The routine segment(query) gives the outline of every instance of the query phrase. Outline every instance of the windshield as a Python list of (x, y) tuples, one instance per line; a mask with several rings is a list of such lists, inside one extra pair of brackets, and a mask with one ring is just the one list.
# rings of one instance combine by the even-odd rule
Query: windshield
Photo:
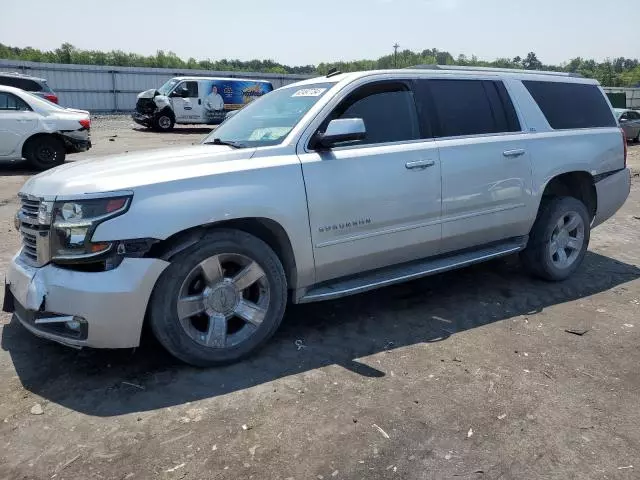
[(287, 87), (276, 90), (264, 95), (246, 106), (224, 122), (205, 139), (202, 143), (227, 143), (239, 148), (246, 147), (254, 147), (275, 145), (281, 143), (293, 128), (310, 109), (335, 83), (320, 83), (294, 87)]
[(158, 90), (158, 92), (162, 95), (168, 95), (175, 86), (179, 81), (180, 80), (175, 79), (171, 79), (161, 86)]

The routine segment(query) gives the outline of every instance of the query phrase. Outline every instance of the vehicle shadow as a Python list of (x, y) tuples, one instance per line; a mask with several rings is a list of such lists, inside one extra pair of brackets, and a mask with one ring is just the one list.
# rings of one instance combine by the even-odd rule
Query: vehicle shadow
[(31, 167), (26, 160), (16, 160), (14, 161), (0, 160), (0, 177), (5, 176), (26, 176), (33, 175), (39, 173), (39, 172)]
[(357, 359), (395, 348), (442, 341), (457, 333), (520, 315), (535, 315), (550, 306), (586, 297), (640, 278), (639, 268), (589, 251), (578, 273), (560, 285), (532, 279), (521, 271), (516, 256), (336, 301), (290, 307), (280, 330), (263, 350), (244, 362), (220, 368), (199, 369), (183, 365), (171, 357), (154, 341), (148, 341), (134, 351), (74, 350), (33, 337), (14, 320), (3, 328), (1, 345), (10, 355), (19, 378), (25, 389), (50, 401), (89, 415), (108, 416), (151, 410), (222, 395), (328, 365), (339, 365), (358, 374), (370, 377), (383, 377), (384, 373)]

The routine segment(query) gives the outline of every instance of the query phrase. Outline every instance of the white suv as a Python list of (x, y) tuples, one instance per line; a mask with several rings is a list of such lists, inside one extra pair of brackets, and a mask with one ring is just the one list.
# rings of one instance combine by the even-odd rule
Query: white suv
[(297, 303), (329, 300), (519, 252), (525, 267), (538, 276), (555, 282), (566, 278), (580, 266), (593, 228), (612, 216), (627, 199), (630, 184), (625, 141), (606, 96), (594, 80), (547, 72), (447, 69), (414, 69), (329, 75), (284, 87), (256, 100), (227, 120), (198, 146), (132, 154), (69, 165), (30, 179), (21, 190), (22, 207), (17, 218), (24, 242), (7, 275), (5, 311), (14, 311), (19, 321), (34, 334), (77, 347), (133, 347), (138, 345), (145, 317), (160, 342), (177, 357), (195, 365), (211, 365), (238, 360), (265, 343), (279, 326), (288, 300)]
[(90, 134), (90, 117), (88, 111), (65, 108), (18, 88), (0, 85), (0, 160), (16, 160), (26, 158), (34, 169), (43, 170), (59, 165), (64, 162), (67, 153), (86, 151), (91, 147)]

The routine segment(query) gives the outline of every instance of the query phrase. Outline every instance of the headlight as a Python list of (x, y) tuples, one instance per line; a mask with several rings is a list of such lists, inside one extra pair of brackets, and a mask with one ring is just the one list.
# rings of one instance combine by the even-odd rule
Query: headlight
[(112, 246), (111, 242), (91, 242), (91, 238), (97, 226), (104, 221), (126, 213), (130, 203), (130, 196), (72, 201), (57, 201), (53, 206), (51, 215), (53, 220), (50, 239), (51, 259), (60, 263), (89, 259), (103, 254), (111, 250)]

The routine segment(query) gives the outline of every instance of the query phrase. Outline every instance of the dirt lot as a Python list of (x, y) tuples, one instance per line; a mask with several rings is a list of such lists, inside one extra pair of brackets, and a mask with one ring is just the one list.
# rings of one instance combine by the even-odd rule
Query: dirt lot
[[(636, 172), (629, 201), (613, 220), (595, 230), (584, 264), (572, 279), (560, 285), (534, 281), (521, 272), (515, 257), (334, 302), (290, 308), (281, 331), (264, 351), (250, 360), (227, 368), (200, 370), (178, 364), (151, 341), (134, 351), (76, 351), (34, 338), (6, 314), (0, 314), (0, 478), (13, 479), (387, 479), (640, 479), (640, 242), (640, 147), (631, 147), (630, 162)], [(198, 142), (208, 129), (180, 129), (169, 135), (131, 129), (131, 121), (118, 117), (94, 120), (94, 150), (69, 160), (101, 154)], [(18, 206), (14, 195), (29, 175), (20, 164), (0, 165), (0, 273), (4, 271), (19, 242), (11, 219)], [(581, 336), (565, 332), (568, 328), (588, 330)]]

